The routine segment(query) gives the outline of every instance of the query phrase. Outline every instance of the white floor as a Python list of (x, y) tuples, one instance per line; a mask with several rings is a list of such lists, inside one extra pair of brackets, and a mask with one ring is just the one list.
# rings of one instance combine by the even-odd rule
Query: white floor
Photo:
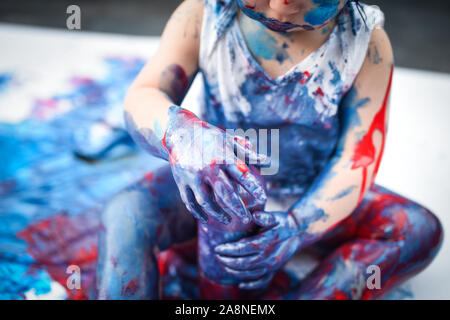
[[(377, 179), (378, 183), (415, 200), (429, 208), (439, 216), (446, 231), (450, 229), (450, 145), (448, 140), (450, 136), (450, 74), (443, 74), (400, 68), (396, 68), (392, 92), (390, 125), (385, 155)], [(17, 122), (27, 117), (31, 108), (30, 101), (37, 97), (43, 97), (58, 90), (63, 90), (68, 75), (101, 75), (105, 71), (99, 63), (99, 57), (116, 56), (133, 56), (149, 58), (156, 49), (158, 38), (115, 35), (74, 31), (65, 31), (0, 24), (0, 73), (7, 71), (13, 72), (17, 77), (13, 84), (24, 88), (18, 91), (10, 90), (0, 96), (0, 121)], [(450, 299), (450, 239), (446, 237), (440, 253), (430, 267), (409, 282), (407, 286), (413, 293), (415, 299)]]

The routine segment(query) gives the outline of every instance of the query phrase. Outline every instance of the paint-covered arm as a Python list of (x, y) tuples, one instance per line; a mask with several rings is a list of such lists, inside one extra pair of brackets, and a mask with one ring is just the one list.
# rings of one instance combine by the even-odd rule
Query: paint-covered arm
[(186, 0), (177, 9), (169, 21), (162, 36), (159, 48), (155, 56), (148, 62), (131, 87), (125, 101), (125, 120), (128, 131), (139, 146), (153, 155), (170, 161), (173, 176), (183, 201), (189, 211), (199, 220), (205, 223), (212, 219), (227, 224), (235, 216), (247, 225), (251, 219), (250, 214), (236, 188), (235, 183), (239, 184), (261, 204), (265, 203), (265, 189), (263, 181), (241, 161), (236, 156), (234, 152), (235, 145), (248, 154), (255, 164), (259, 163), (264, 159), (250, 149), (248, 145), (233, 137), (229, 137), (224, 130), (204, 122), (191, 112), (179, 107), (198, 69), (199, 41), (203, 11), (203, 0)]
[[(265, 285), (279, 268), (290, 259), (296, 251), (317, 241), (331, 228), (353, 212), (374, 180), (382, 156), (386, 134), (388, 111), (388, 104), (393, 66), (392, 51), (388, 37), (383, 30), (378, 29), (373, 32), (367, 56), (350, 92), (344, 98), (340, 106), (341, 118), (341, 136), (336, 150), (328, 164), (309, 188), (305, 195), (286, 212), (254, 212), (254, 221), (263, 229), (255, 236), (242, 239), (236, 242), (223, 244), (216, 247), (217, 259), (237, 276), (250, 281), (241, 283), (242, 288), (256, 288)], [(261, 278), (252, 281), (254, 273), (265, 275)]]
[(198, 69), (198, 59), (200, 40), (200, 34), (203, 12), (203, 1), (195, 0), (186, 0), (175, 10), (168, 22), (161, 37), (159, 46), (155, 54), (148, 62), (131, 85), (124, 102), (125, 114), (125, 123), (128, 131), (138, 145), (145, 150), (158, 157), (168, 160), (168, 154), (161, 143), (169, 121), (169, 107), (179, 105), (183, 99)]
[(389, 39), (383, 29), (374, 29), (364, 63), (351, 89), (344, 98), (340, 106), (341, 132), (336, 151), (325, 168), (320, 174), (307, 192), (290, 210), (291, 216), (295, 219), (298, 226), (300, 238), (300, 247), (304, 247), (318, 240), (325, 232), (350, 215), (362, 200), (365, 194), (374, 182), (383, 154), (386, 137), (390, 93), (393, 71), (393, 55)]

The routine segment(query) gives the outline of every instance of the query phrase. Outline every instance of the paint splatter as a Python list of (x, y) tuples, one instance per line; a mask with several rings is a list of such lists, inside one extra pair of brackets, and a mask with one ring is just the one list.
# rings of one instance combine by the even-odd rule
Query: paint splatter
[(313, 0), (312, 3), (313, 5), (317, 6), (312, 9), (306, 13), (304, 18), (306, 22), (314, 26), (321, 25), (325, 24), (329, 20), (337, 15), (339, 11), (338, 9), (340, 1), (338, 0)]

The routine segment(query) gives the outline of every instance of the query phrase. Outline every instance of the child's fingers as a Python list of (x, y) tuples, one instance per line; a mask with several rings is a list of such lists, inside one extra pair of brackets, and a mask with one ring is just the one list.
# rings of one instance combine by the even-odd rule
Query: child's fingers
[(267, 274), (267, 268), (263, 268), (248, 270), (243, 271), (231, 269), (227, 267), (224, 267), (225, 271), (231, 275), (232, 275), (238, 279), (243, 280), (255, 280)]
[(227, 171), (233, 179), (243, 187), (248, 193), (254, 197), (258, 204), (264, 205), (267, 199), (267, 196), (265, 191), (265, 187), (262, 181), (253, 173), (249, 169), (242, 161), (236, 159), (236, 164), (231, 164), (226, 166)]
[(276, 226), (278, 223), (272, 213), (264, 212), (260, 211), (253, 214), (253, 221), (258, 225), (264, 228), (268, 228)]
[(262, 254), (266, 249), (268, 244), (272, 244), (278, 241), (278, 234), (273, 229), (269, 229), (254, 236), (248, 237), (235, 242), (231, 242), (222, 244), (215, 247), (215, 252), (220, 255), (223, 255), (233, 257), (240, 257), (260, 253)]
[(267, 156), (262, 154), (260, 154), (253, 150), (253, 147), (250, 141), (246, 139), (239, 137), (234, 137), (233, 140), (233, 145), (235, 145), (237, 149), (237, 154), (239, 159), (240, 157), (245, 163), (245, 159), (247, 156), (251, 164), (264, 164), (267, 160)]
[(221, 169), (218, 173), (217, 179), (214, 179), (214, 182), (209, 179), (209, 183), (214, 192), (216, 201), (221, 208), (227, 212), (239, 218), (243, 224), (247, 224), (251, 221), (251, 217), (249, 212), (242, 200), (235, 190), (235, 189), (224, 172)]
[(192, 192), (189, 187), (185, 187), (181, 189), (180, 190), (180, 195), (183, 202), (186, 206), (189, 212), (197, 219), (202, 223), (205, 224), (209, 221), (208, 220), (204, 213), (202, 213), (200, 209), (199, 209), (194, 196)]
[(243, 290), (252, 290), (261, 289), (269, 285), (272, 279), (273, 275), (274, 274), (270, 273), (257, 280), (248, 282), (243, 282), (239, 284), (239, 288)]
[(232, 269), (244, 271), (246, 270), (266, 267), (264, 264), (263, 254), (259, 254), (257, 255), (248, 256), (242, 257), (231, 257), (216, 255), (216, 259), (225, 266)]
[(203, 193), (204, 191), (197, 187), (191, 187), (195, 197), (197, 203), (204, 213), (213, 219), (224, 224), (229, 224), (232, 218), (227, 214), (221, 211), (211, 200), (211, 195)]
[(253, 254), (260, 252), (262, 248), (258, 242), (258, 236), (253, 236), (248, 238), (243, 239), (236, 242), (226, 243), (219, 245), (215, 247), (215, 252), (220, 255), (235, 257), (247, 256)]

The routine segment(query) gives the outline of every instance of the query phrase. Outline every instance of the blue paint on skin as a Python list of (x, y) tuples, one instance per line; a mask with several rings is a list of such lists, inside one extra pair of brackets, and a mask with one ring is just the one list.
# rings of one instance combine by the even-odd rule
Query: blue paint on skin
[(436, 217), (424, 208), (415, 203), (375, 184), (367, 193), (362, 203), (353, 213), (325, 235), (325, 239), (321, 245), (329, 248), (329, 258), (324, 260), (315, 270), (315, 272), (305, 279), (299, 287), (286, 296), (287, 299), (375, 299), (381, 297), (385, 292), (381, 290), (369, 290), (366, 285), (367, 278), (371, 275), (366, 268), (371, 265), (379, 265), (382, 271), (381, 282), (382, 289), (389, 283), (397, 283), (404, 280), (419, 270), (427, 266), (434, 258), (442, 243), (442, 230), (439, 222)]
[(156, 118), (153, 125), (154, 131), (154, 133), (158, 139), (162, 140), (164, 137), (164, 131), (160, 123)]
[(245, 35), (247, 43), (249, 47), (256, 56), (263, 59), (270, 60), (274, 58), (277, 52), (278, 42), (275, 38), (268, 33), (263, 25), (259, 24), (254, 25), (245, 17), (241, 15), (241, 20), (242, 30)]
[(164, 134), (159, 133), (159, 135), (155, 134), (153, 130), (148, 128), (138, 128), (135, 123), (130, 113), (125, 110), (125, 122), (128, 133), (130, 134), (136, 144), (141, 148), (151, 154), (162, 159), (169, 160), (167, 152), (162, 143), (162, 139), (160, 136), (164, 137)]
[(167, 67), (163, 72), (160, 78), (158, 88), (166, 94), (167, 94), (174, 104), (180, 104), (189, 88), (196, 74), (187, 75), (184, 69), (180, 65), (174, 64)]
[(245, 37), (247, 44), (249, 48), (255, 56), (262, 59), (269, 60), (276, 59), (281, 65), (286, 59), (290, 59), (287, 50), (290, 46), (285, 42), (280, 46), (278, 40), (270, 34), (262, 24), (256, 23), (247, 17), (241, 15), (240, 20), (242, 32)]
[(277, 53), (276, 54), (275, 58), (281, 65), (285, 60), (290, 59), (290, 57), (287, 51), (287, 50), (289, 47), (290, 46), (286, 43), (283, 43), (282, 47), (278, 49)]
[[(352, 128), (361, 125), (361, 121), (358, 112), (359, 109), (364, 107), (370, 102), (370, 98), (362, 98), (358, 96), (358, 91), (354, 86), (346, 95), (343, 100), (342, 105), (343, 105), (340, 116), (342, 125), (342, 132), (346, 132)], [(338, 147), (338, 151), (342, 151), (346, 140), (342, 140)]]
[[(308, 231), (310, 225), (320, 220), (326, 220), (329, 216), (321, 209), (317, 208), (313, 205), (296, 207), (288, 212), (256, 212), (253, 214), (255, 223), (262, 229), (254, 236), (249, 235), (238, 241), (232, 239), (223, 244), (218, 243), (214, 250), (216, 253), (216, 258), (226, 269), (230, 273), (242, 281), (239, 285), (240, 288), (250, 290), (261, 289), (267, 286), (271, 280), (275, 272), (281, 268), (292, 256), (296, 251), (307, 246), (320, 238), (324, 234), (313, 234)], [(255, 275), (261, 272), (261, 277), (255, 280)]]
[[(180, 191), (183, 201), (196, 218), (205, 223), (211, 218), (226, 224), (230, 223), (232, 217), (236, 217), (244, 224), (248, 224), (250, 220), (249, 213), (233, 186), (233, 182), (238, 183), (258, 201), (264, 204), (266, 199), (265, 188), (254, 172), (249, 171), (245, 164), (239, 165), (240, 161), (233, 152), (235, 146), (244, 150), (252, 161), (259, 164), (264, 159), (255, 152), (242, 145), (231, 137), (227, 136), (224, 131), (197, 118), (193, 113), (178, 107), (170, 107), (169, 112), (170, 118), (164, 141), (166, 149), (169, 155), (172, 171)], [(194, 199), (196, 200), (200, 207), (196, 205)], [(204, 186), (209, 184), (209, 188)]]
[(174, 244), (191, 239), (195, 236), (195, 221), (187, 211), (177, 192), (172, 192), (177, 188), (171, 173), (170, 166), (166, 165), (148, 175), (136, 184), (129, 187), (114, 197), (105, 208), (102, 214), (101, 225), (99, 237), (99, 258), (97, 270), (97, 299), (159, 299), (159, 274), (155, 251), (163, 251)]
[[(138, 146), (139, 146), (151, 154), (157, 157), (165, 160), (169, 160), (169, 156), (165, 147), (163, 144), (164, 133), (158, 121), (155, 119), (153, 128), (138, 128), (131, 114), (125, 111), (125, 124), (129, 134), (130, 134)], [(174, 64), (169, 66), (162, 72), (159, 83), (159, 89), (170, 99), (175, 103), (181, 103), (194, 78), (195, 74), (188, 76), (181, 66)]]
[(357, 188), (357, 186), (353, 185), (339, 192), (334, 196), (326, 200), (333, 201), (340, 199), (341, 199), (346, 196), (350, 194), (353, 190)]
[(321, 25), (325, 24), (329, 20), (337, 15), (339, 11), (338, 9), (340, 1), (338, 0), (313, 0), (312, 3), (317, 6), (306, 13), (304, 18), (306, 22), (314, 26)]

